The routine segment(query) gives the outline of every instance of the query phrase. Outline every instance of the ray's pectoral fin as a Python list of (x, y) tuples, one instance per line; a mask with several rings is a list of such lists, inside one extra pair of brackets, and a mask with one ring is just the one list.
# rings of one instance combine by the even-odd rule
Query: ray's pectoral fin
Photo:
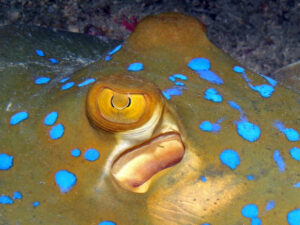
[(88, 93), (86, 105), (87, 109), (87, 116), (92, 125), (99, 131), (103, 130), (116, 136), (118, 143), (112, 149), (109, 158), (106, 163), (106, 168), (110, 168), (110, 174), (115, 182), (121, 187), (129, 191), (139, 193), (143, 193), (147, 191), (153, 179), (154, 175), (165, 169), (173, 166), (180, 162), (184, 155), (185, 149), (179, 129), (178, 125), (161, 94), (160, 90), (150, 83), (145, 81), (140, 78), (131, 76), (111, 76), (102, 79), (92, 86)]
[(113, 164), (111, 172), (116, 181), (123, 187), (128, 190), (135, 190), (138, 186), (138, 192), (144, 192), (148, 189), (149, 183), (150, 178), (154, 175), (162, 170), (172, 166), (180, 162), (183, 157), (184, 153), (184, 146), (181, 139), (179, 134), (170, 132), (159, 136), (152, 139), (146, 143), (128, 150), (117, 158)]

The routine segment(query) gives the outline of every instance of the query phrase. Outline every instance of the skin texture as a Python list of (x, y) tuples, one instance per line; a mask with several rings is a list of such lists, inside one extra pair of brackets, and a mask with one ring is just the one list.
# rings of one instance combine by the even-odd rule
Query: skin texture
[[(6, 105), (13, 101), (12, 107), (1, 108), (1, 152), (14, 156), (14, 164), (12, 169), (1, 171), (1, 193), (8, 195), (17, 190), (23, 193), (23, 199), (9, 205), (1, 205), (0, 220), (7, 224), (61, 224), (96, 225), (105, 220), (121, 225), (144, 224), (208, 224), (219, 225), (228, 224), (235, 225), (250, 224), (250, 219), (243, 216), (240, 211), (246, 204), (256, 204), (258, 208), (258, 218), (265, 224), (287, 224), (287, 214), (300, 207), (299, 189), (292, 186), (300, 181), (299, 161), (292, 158), (288, 150), (294, 147), (300, 148), (300, 142), (288, 141), (284, 134), (274, 127), (274, 121), (279, 120), (287, 127), (300, 131), (300, 95), (277, 84), (271, 97), (265, 98), (249, 87), (242, 75), (233, 71), (233, 67), (239, 64), (213, 45), (206, 37), (204, 27), (192, 17), (172, 13), (157, 15), (144, 19), (125, 43), (120, 51), (113, 55), (110, 61), (101, 60), (73, 74), (70, 80), (77, 84), (88, 78), (100, 79), (90, 89), (89, 94), (101, 83), (106, 83), (119, 93), (136, 91), (156, 96), (154, 103), (161, 109), (151, 114), (150, 119), (137, 127), (128, 125), (128, 130), (118, 128), (105, 130), (89, 116), (89, 101), (98, 101), (94, 98), (88, 99), (88, 87), (75, 87), (62, 91), (57, 81), (40, 87), (27, 81), (31, 78), (26, 77), (26, 85), (16, 82), (14, 87), (18, 97), (5, 96)], [(111, 167), (118, 157), (131, 149), (151, 143), (152, 139), (167, 132), (175, 132), (179, 144), (182, 140), (185, 155), (173, 165), (153, 176), (149, 181), (148, 187), (142, 191), (125, 188), (117, 182), (111, 171)], [(240, 112), (230, 107), (227, 101), (234, 101), (240, 106), (250, 122), (259, 126), (261, 133), (257, 141), (251, 142), (244, 139), (237, 133), (236, 124), (240, 119)], [(198, 73), (190, 69), (187, 65), (191, 60), (198, 57), (208, 59), (211, 64), (211, 69), (223, 80), (223, 84), (217, 85), (200, 78)], [(43, 125), (43, 118), (51, 111), (59, 112), (57, 123), (62, 123), (65, 128), (64, 136), (54, 141), (49, 136), (50, 127)], [(77, 181), (74, 187), (66, 193), (61, 193), (53, 178), (58, 170), (67, 170), (76, 175)], [(165, 90), (175, 85), (168, 78), (174, 74), (183, 74), (188, 77), (181, 95), (165, 99), (159, 90)], [(235, 170), (221, 163), (219, 156), (224, 149), (233, 149), (239, 154), (240, 163)], [(70, 149), (79, 148), (83, 153), (90, 148), (99, 150), (100, 158), (93, 162), (71, 156)], [(198, 126), (204, 121), (217, 121), (222, 118), (221, 131), (214, 133), (202, 131)], [(223, 98), (223, 102), (217, 103), (204, 99), (204, 92), (209, 88), (216, 88)], [(28, 111), (29, 118), (14, 126), (9, 124), (10, 117), (17, 112), (23, 110)], [(264, 78), (248, 70), (244, 70), (253, 85), (268, 83)], [(273, 158), (274, 150), (278, 150), (285, 164), (285, 170), (281, 172)], [(145, 69), (135, 72), (127, 71), (128, 65), (135, 62), (142, 62)], [(264, 209), (269, 200), (275, 201), (275, 207), (268, 211)], [(30, 204), (35, 201), (40, 201), (41, 205), (35, 208)], [(254, 180), (248, 180), (247, 175), (253, 175)], [(116, 79), (120, 76), (126, 76), (126, 79)], [(122, 169), (123, 162), (117, 161)], [(200, 178), (206, 176), (206, 183)]]

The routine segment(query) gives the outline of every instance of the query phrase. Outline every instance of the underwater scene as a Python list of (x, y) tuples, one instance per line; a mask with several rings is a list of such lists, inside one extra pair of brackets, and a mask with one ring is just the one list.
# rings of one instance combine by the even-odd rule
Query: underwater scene
[(257, 74), (246, 68), (210, 42), (206, 35), (205, 27), (193, 17), (177, 13), (164, 13), (147, 17), (141, 21), (127, 40), (122, 43), (68, 32), (56, 32), (45, 29), (14, 25), (0, 26), (0, 125), (0, 225), (30, 225), (34, 224), (81, 225), (249, 225), (300, 225), (300, 96), (298, 86), (288, 87), (265, 74)]

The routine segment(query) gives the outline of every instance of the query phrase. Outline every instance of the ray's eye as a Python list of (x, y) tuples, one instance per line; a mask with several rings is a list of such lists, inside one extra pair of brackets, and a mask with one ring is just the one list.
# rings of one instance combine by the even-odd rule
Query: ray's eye
[(156, 99), (156, 97), (145, 91), (140, 90), (115, 88), (113, 85), (108, 85), (97, 83), (89, 92), (87, 98), (87, 114), (92, 124), (99, 128), (112, 132), (116, 132), (130, 130), (138, 127), (142, 125), (148, 121), (152, 116), (154, 111), (158, 104), (156, 103), (160, 101)]

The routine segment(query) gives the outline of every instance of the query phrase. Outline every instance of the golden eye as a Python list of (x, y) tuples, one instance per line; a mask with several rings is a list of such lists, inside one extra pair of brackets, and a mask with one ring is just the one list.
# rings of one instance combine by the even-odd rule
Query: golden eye
[(93, 125), (104, 130), (114, 132), (124, 131), (134, 129), (144, 124), (150, 119), (157, 108), (161, 108), (161, 98), (159, 93), (155, 87), (148, 84), (143, 86), (140, 81), (128, 81), (134, 84), (136, 82), (138, 83), (137, 87), (128, 87), (127, 82), (121, 84), (117, 83), (123, 81), (115, 78), (114, 82), (100, 81), (93, 85), (88, 94), (86, 103), (87, 107), (87, 115)]

